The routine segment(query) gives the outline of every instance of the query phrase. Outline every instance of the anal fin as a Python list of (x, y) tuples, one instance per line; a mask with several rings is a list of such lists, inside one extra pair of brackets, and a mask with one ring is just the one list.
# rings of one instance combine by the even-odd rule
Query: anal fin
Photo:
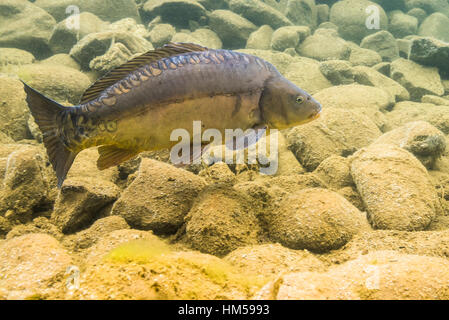
[(97, 166), (99, 170), (103, 170), (120, 164), (134, 157), (139, 153), (137, 150), (123, 149), (117, 147), (112, 145), (105, 145), (107, 146), (102, 146), (98, 147), (99, 157), (97, 161)]

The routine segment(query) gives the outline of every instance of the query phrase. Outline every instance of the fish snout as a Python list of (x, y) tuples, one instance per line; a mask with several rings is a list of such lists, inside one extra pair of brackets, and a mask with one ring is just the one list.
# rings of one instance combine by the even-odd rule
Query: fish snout
[(322, 110), (322, 105), (317, 101), (314, 98), (310, 97), (310, 101), (311, 109), (312, 109), (311, 114), (309, 117), (310, 120), (313, 120), (319, 118), (321, 114)]

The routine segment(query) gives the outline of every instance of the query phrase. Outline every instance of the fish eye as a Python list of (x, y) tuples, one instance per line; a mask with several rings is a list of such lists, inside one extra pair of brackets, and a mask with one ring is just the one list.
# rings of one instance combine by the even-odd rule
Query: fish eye
[(296, 102), (300, 104), (304, 101), (304, 98), (302, 96), (298, 96), (296, 99)]

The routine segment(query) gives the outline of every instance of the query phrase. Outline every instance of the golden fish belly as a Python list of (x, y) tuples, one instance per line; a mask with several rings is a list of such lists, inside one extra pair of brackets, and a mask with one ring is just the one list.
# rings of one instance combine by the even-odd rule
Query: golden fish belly
[(225, 129), (239, 129), (246, 130), (261, 122), (261, 115), (259, 109), (260, 90), (248, 93), (235, 95), (219, 95), (163, 104), (146, 108), (144, 113), (126, 117), (117, 121), (117, 131), (108, 134), (105, 140), (120, 147), (134, 149), (141, 151), (146, 150), (157, 150), (171, 147), (179, 141), (170, 141), (170, 137), (174, 129), (186, 129), (193, 140), (193, 121), (201, 121), (203, 133), (205, 129), (218, 129), (224, 138)]

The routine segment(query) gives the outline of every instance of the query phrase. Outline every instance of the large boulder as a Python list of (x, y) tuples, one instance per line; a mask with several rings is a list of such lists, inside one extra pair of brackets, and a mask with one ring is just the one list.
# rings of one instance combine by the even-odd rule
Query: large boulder
[(26, 95), (23, 89), (23, 85), (19, 80), (7, 77), (0, 77), (0, 132), (1, 132), (16, 141), (28, 138), (29, 134), (27, 128), (27, 123), (29, 115), (28, 105), (25, 99)]
[(436, 12), (429, 16), (424, 20), (420, 26), (418, 31), (418, 35), (427, 37), (431, 37), (445, 42), (449, 42), (449, 17), (439, 12)]
[(357, 47), (356, 48), (352, 47), (351, 49), (351, 53), (349, 59), (349, 61), (352, 65), (357, 66), (364, 66), (371, 67), (382, 62), (382, 57), (376, 51), (368, 49), (365, 49)]
[(52, 16), (40, 8), (26, 0), (0, 0), (0, 46), (5, 47), (12, 47), (27, 50), (33, 53), (35, 56), (40, 57), (47, 55), (49, 50), (48, 43), (54, 27), (56, 23)]
[(73, 9), (75, 8), (70, 6), (76, 6), (79, 10), (79, 12), (89, 12), (97, 16), (104, 21), (111, 21), (109, 22), (117, 21), (124, 18), (132, 18), (140, 22), (140, 17), (136, 3), (134, 0), (98, 0), (94, 1), (88, 0), (36, 0), (35, 4), (49, 13), (58, 21), (62, 21), (70, 15), (76, 14), (76, 11), (71, 11), (67, 12), (69, 7)]
[(250, 35), (247, 41), (245, 49), (251, 49), (270, 50), (271, 48), (271, 41), (274, 30), (268, 25), (264, 25), (252, 33)]
[(407, 36), (416, 34), (418, 29), (418, 20), (416, 17), (405, 14), (400, 10), (391, 12), (389, 16), (390, 18), (389, 26), (389, 30), (395, 38), (403, 38)]
[(354, 74), (351, 65), (348, 61), (340, 60), (327, 60), (329, 61), (324, 61), (320, 63), (320, 70), (323, 75), (330, 81), (331, 81), (333, 85), (345, 85), (354, 83)]
[(190, 20), (195, 21), (199, 21), (200, 19), (204, 19), (207, 14), (205, 8), (198, 1), (190, 0), (152, 0), (145, 3), (143, 7), (143, 12), (149, 20), (159, 16), (166, 22), (181, 27), (187, 27)]
[(444, 72), (446, 76), (449, 75), (449, 67), (447, 62), (449, 59), (449, 44), (445, 42), (440, 41), (433, 38), (417, 38), (412, 41), (410, 52), (410, 59), (420, 64), (424, 65), (437, 67), (443, 74)]
[(374, 144), (369, 147), (365, 148), (354, 154), (351, 164), (351, 174), (366, 207), (370, 224), (377, 229), (389, 229), (411, 231), (425, 229), (435, 217), (440, 208), (438, 196), (425, 167), (410, 153), (406, 150), (390, 144)]
[(0, 72), (3, 67), (7, 67), (9, 65), (14, 65), (14, 66), (18, 65), (31, 64), (35, 62), (35, 58), (33, 54), (27, 51), (15, 48), (0, 48), (0, 62), (1, 60), (0, 68)]
[(137, 177), (128, 187), (114, 205), (112, 211), (112, 215), (118, 215), (124, 218), (131, 227), (147, 230), (152, 230), (156, 233), (161, 234), (168, 234), (175, 233), (184, 222), (184, 218), (189, 211), (194, 200), (206, 184), (203, 178), (197, 176), (192, 173), (185, 170), (176, 168), (171, 165), (149, 159), (142, 159)]
[(428, 94), (440, 96), (444, 94), (444, 88), (437, 68), (422, 66), (412, 61), (401, 58), (394, 61), (391, 65), (391, 78), (396, 81), (408, 90), (413, 101), (420, 101), (423, 95), (427, 95)]
[(380, 131), (373, 121), (366, 116), (354, 110), (347, 110), (343, 108), (333, 108), (327, 107), (325, 103), (321, 118), (310, 123), (300, 126), (294, 128), (288, 132), (286, 137), (290, 148), (299, 161), (307, 170), (312, 171), (324, 160), (332, 155), (348, 156), (360, 148), (367, 146), (381, 135)]
[(351, 49), (347, 43), (343, 39), (339, 38), (337, 32), (332, 29), (317, 29), (313, 36), (307, 37), (299, 46), (297, 50), (300, 55), (318, 60), (346, 60), (350, 57)]
[(399, 58), (399, 50), (398, 45), (395, 39), (392, 34), (387, 31), (380, 31), (373, 34), (369, 35), (364, 38), (360, 44), (361, 48), (370, 49), (375, 51), (379, 53), (383, 60), (390, 62), (395, 60)]
[(372, 14), (372, 11), (368, 12), (366, 10), (371, 6), (375, 6), (378, 10), (380, 15), (379, 28), (382, 30), (386, 30), (388, 25), (388, 19), (382, 7), (370, 1), (364, 0), (346, 0), (337, 2), (331, 7), (330, 16), (330, 22), (331, 22), (338, 26), (339, 34), (345, 39), (359, 43), (362, 39), (370, 34), (377, 32), (380, 29), (369, 29), (366, 24), (370, 14)]
[(240, 247), (257, 243), (261, 232), (255, 212), (256, 206), (250, 198), (241, 192), (218, 185), (207, 188), (199, 195), (186, 218), (185, 237), (189, 246), (204, 253), (206, 253), (222, 256)]
[(217, 34), (223, 42), (224, 46), (228, 48), (243, 48), (245, 45), (251, 33), (257, 30), (257, 26), (245, 18), (231, 11), (227, 10), (214, 10), (209, 16), (209, 24), (212, 30), (217, 33)]
[(29, 299), (38, 298), (42, 299), (49, 295), (53, 294), (65, 285), (64, 276), (67, 269), (72, 263), (72, 259), (66, 250), (62, 248), (58, 241), (49, 235), (41, 234), (30, 234), (19, 237), (15, 237), (0, 244), (0, 272), (2, 276), (0, 279), (0, 288), (7, 290), (7, 299)]
[(176, 30), (172, 25), (168, 24), (160, 23), (162, 24), (158, 24), (149, 32), (149, 36), (148, 38), (152, 44), (156, 47), (160, 47), (165, 44), (171, 41), (172, 37), (176, 34)]
[(238, 14), (247, 19), (256, 25), (262, 25), (267, 24), (276, 29), (285, 26), (293, 25), (291, 21), (282, 14), (282, 13), (261, 1), (255, 0), (229, 0), (229, 6), (232, 11)]
[(306, 189), (293, 193), (282, 200), (265, 219), (269, 222), (269, 237), (290, 248), (295, 249), (305, 249), (317, 252), (325, 252), (342, 247), (345, 244), (356, 234), (361, 230), (365, 228), (369, 229), (365, 216), (356, 208), (344, 198), (335, 192), (324, 189), (315, 188), (311, 189)]

